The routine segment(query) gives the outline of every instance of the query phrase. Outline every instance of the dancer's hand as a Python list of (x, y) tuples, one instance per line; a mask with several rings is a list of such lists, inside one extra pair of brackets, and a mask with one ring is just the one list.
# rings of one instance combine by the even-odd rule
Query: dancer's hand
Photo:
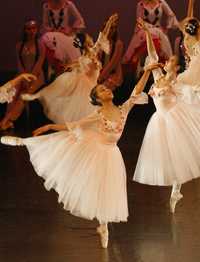
[(149, 29), (147, 25), (147, 23), (145, 23), (145, 22), (142, 18), (138, 18), (137, 21), (137, 25), (139, 28), (144, 30), (145, 31), (149, 31)]
[(37, 79), (37, 77), (35, 75), (27, 73), (24, 73), (20, 75), (20, 78), (26, 80), (28, 82), (36, 81)]
[(112, 26), (113, 25), (118, 22), (119, 18), (119, 15), (117, 13), (113, 13), (115, 14), (111, 15), (106, 23), (106, 24), (102, 33), (106, 36), (108, 36), (108, 35), (110, 31), (110, 29)]
[(52, 125), (50, 124), (43, 126), (33, 131), (33, 136), (38, 136), (50, 130), (51, 130)]
[(160, 63), (157, 63), (149, 65), (144, 68), (144, 71), (151, 71), (158, 68), (163, 68), (164, 66), (164, 64)]

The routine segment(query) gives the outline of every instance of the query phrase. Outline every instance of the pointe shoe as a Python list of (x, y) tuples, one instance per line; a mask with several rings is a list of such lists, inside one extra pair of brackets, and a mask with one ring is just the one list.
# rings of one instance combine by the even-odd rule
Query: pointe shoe
[(171, 196), (170, 201), (170, 209), (171, 213), (175, 213), (175, 209), (177, 204), (183, 197), (183, 195), (179, 192), (177, 193), (175, 193)]
[(23, 139), (21, 138), (9, 136), (5, 136), (1, 137), (1, 143), (4, 144), (8, 145), (17, 146), (23, 145)]
[(22, 94), (21, 97), (22, 100), (27, 101), (32, 101), (39, 98), (39, 95), (35, 94), (36, 95), (28, 94)]
[(97, 229), (97, 233), (99, 234), (101, 239), (101, 243), (102, 247), (106, 249), (108, 246), (108, 231), (107, 227), (105, 227), (99, 226)]

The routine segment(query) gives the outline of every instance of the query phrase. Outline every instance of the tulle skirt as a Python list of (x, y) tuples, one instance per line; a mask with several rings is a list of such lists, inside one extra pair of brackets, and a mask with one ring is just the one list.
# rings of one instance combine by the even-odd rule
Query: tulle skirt
[(27, 146), (32, 164), (37, 174), (45, 180), (44, 184), (47, 190), (54, 189), (58, 194), (58, 201), (63, 203), (65, 209), (69, 211), (74, 215), (91, 220), (95, 218), (102, 223), (126, 221), (128, 216), (126, 182), (126, 173), (124, 163), (120, 151), (116, 145), (109, 145), (103, 144), (93, 139), (78, 139), (73, 132), (62, 131), (53, 134), (30, 138), (23, 139), (23, 143)]
[(84, 73), (70, 72), (66, 72), (57, 78), (54, 84), (47, 87), (43, 89), (40, 93), (40, 97), (39, 99), (43, 106), (45, 115), (51, 120), (56, 123), (62, 124), (66, 122), (76, 121), (79, 120), (93, 112), (95, 108), (90, 102), (90, 98), (89, 97), (91, 90), (95, 85), (95, 81), (91, 81)]
[(177, 82), (176, 85), (176, 89), (179, 94), (179, 100), (180, 100), (186, 103), (186, 104), (195, 105), (197, 110), (199, 111), (200, 101), (200, 85), (194, 85), (184, 84)]
[(196, 108), (182, 103), (179, 103), (166, 113), (155, 112), (148, 124), (135, 171), (134, 180), (140, 183), (152, 185), (167, 186), (173, 185), (174, 181), (181, 184), (200, 176), (200, 110), (196, 110)]

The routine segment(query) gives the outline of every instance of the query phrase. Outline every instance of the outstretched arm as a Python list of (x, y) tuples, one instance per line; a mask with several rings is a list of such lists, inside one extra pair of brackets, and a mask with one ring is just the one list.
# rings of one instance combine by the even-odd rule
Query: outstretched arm
[(110, 16), (103, 29), (99, 34), (98, 38), (94, 45), (93, 50), (98, 54), (100, 50), (102, 50), (106, 53), (108, 54), (110, 51), (110, 44), (108, 38), (109, 34), (113, 24), (118, 20), (118, 14), (112, 14), (114, 15)]
[(49, 124), (44, 126), (37, 129), (33, 132), (33, 135), (36, 136), (40, 135), (51, 130), (56, 131), (61, 131), (65, 130), (68, 131), (78, 128), (76, 127), (83, 128), (89, 128), (94, 125), (98, 120), (99, 115), (95, 112), (93, 113), (92, 113), (88, 116), (83, 118), (80, 120), (71, 122), (67, 122), (64, 124)]
[(37, 136), (47, 132), (51, 130), (56, 131), (68, 130), (67, 126), (65, 125), (53, 124), (50, 124), (43, 126), (39, 128), (34, 131), (33, 132), (33, 136)]
[(140, 94), (144, 89), (146, 85), (150, 75), (152, 71), (157, 69), (163, 66), (161, 63), (155, 63), (157, 64), (153, 64), (146, 67), (144, 72), (138, 83), (136, 85), (131, 95), (135, 96), (136, 95)]
[(116, 43), (115, 49), (111, 59), (105, 66), (102, 70), (98, 80), (100, 82), (102, 82), (108, 79), (109, 76), (113, 70), (115, 70), (118, 66), (120, 64), (123, 52), (123, 44), (119, 39)]
[(151, 71), (156, 69), (157, 68), (162, 66), (163, 65), (158, 63), (156, 64), (151, 65), (147, 67), (146, 67), (145, 71), (143, 75), (137, 84), (132, 92), (131, 96), (130, 97), (123, 105), (123, 107), (127, 113), (129, 112), (134, 105), (135, 104), (143, 104), (148, 103), (148, 97), (145, 93), (141, 94), (141, 93), (144, 89), (146, 85), (151, 72)]
[[(146, 35), (147, 48), (148, 54), (148, 60), (149, 58), (148, 64), (153, 64), (158, 63), (159, 58), (157, 54), (155, 46), (153, 41), (152, 36), (149, 30), (148, 26), (142, 19), (138, 19), (138, 26), (140, 27), (145, 31)], [(159, 68), (157, 68), (153, 70), (154, 81), (155, 81), (161, 77), (163, 76), (162, 70)]]
[(143, 19), (138, 19), (137, 21), (138, 27), (139, 27), (145, 31), (146, 36), (146, 40), (148, 55), (152, 63), (153, 62), (155, 63), (158, 62), (158, 57), (155, 46), (153, 41), (152, 36), (149, 30), (148, 26), (149, 25), (142, 20)]
[(16, 93), (16, 89), (15, 86), (17, 86), (23, 80), (25, 80), (29, 82), (36, 80), (37, 78), (34, 76), (33, 75), (24, 73), (16, 77), (15, 79), (11, 80), (2, 86), (1, 85), (0, 92), (0, 103), (2, 103), (11, 102)]
[(9, 81), (9, 82), (11, 86), (15, 86), (19, 84), (22, 80), (26, 80), (27, 82), (31, 82), (37, 80), (37, 77), (31, 74), (28, 73), (24, 73), (17, 76), (17, 77), (12, 80)]

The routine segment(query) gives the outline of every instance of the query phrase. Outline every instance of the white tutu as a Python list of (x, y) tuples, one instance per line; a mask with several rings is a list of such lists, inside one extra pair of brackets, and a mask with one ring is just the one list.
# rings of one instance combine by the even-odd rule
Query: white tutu
[(184, 102), (191, 105), (196, 105), (197, 108), (195, 109), (199, 110), (200, 100), (200, 85), (195, 85), (183, 84), (179, 82), (177, 82), (176, 85), (176, 89), (179, 94), (179, 99)]
[(133, 179), (140, 183), (152, 185), (167, 186), (173, 185), (174, 182), (181, 184), (200, 176), (200, 111), (190, 105), (179, 102), (178, 104), (173, 100), (165, 104), (165, 111), (161, 106), (162, 100), (162, 96), (155, 99), (160, 101), (155, 103), (158, 111), (154, 113), (148, 125), (139, 156)]
[(75, 72), (68, 72), (64, 73), (57, 78), (54, 82), (47, 87), (40, 91), (40, 95), (39, 99), (43, 106), (45, 115), (51, 120), (56, 123), (64, 123), (68, 121), (74, 121), (79, 120), (94, 111), (94, 106), (91, 105), (89, 96), (92, 88), (96, 85), (96, 82), (91, 81), (84, 73), (73, 71)]
[(64, 63), (72, 62), (73, 61), (77, 60), (80, 56), (81, 54), (79, 49), (74, 47), (73, 43), (74, 41), (74, 36), (68, 36), (60, 32), (48, 32), (43, 35), (41, 39), (42, 43), (50, 49), (55, 51), (55, 58)]
[(53, 187), (59, 195), (59, 202), (63, 203), (65, 209), (70, 211), (74, 215), (89, 219), (97, 218), (101, 222), (115, 222), (126, 221), (128, 217), (126, 183), (126, 173), (124, 163), (120, 151), (116, 145), (110, 145), (99, 143), (91, 139), (77, 141), (75, 134), (63, 131), (55, 133), (50, 135), (31, 138), (23, 139), (23, 143), (26, 145), (30, 155), (30, 159), (38, 175), (45, 179), (45, 186), (48, 191)]

